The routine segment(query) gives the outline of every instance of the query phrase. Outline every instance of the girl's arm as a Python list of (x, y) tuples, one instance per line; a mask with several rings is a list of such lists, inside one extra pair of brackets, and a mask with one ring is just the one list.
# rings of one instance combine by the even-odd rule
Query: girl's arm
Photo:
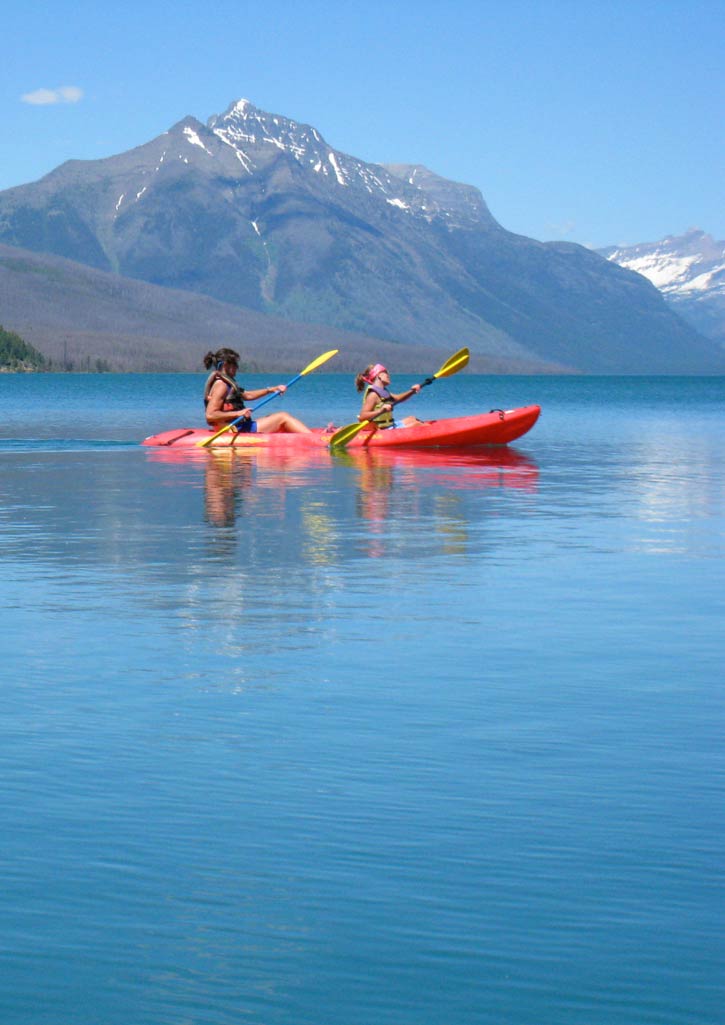
[(284, 394), (286, 390), (286, 385), (282, 384), (266, 388), (251, 390), (245, 390), (243, 393), (244, 401), (254, 401), (274, 393)]
[(374, 392), (368, 392), (364, 400), (358, 419), (360, 421), (371, 421), (384, 412), (391, 412), (394, 404), (390, 401), (385, 402), (381, 405), (377, 405), (379, 398)]
[(405, 401), (421, 390), (421, 384), (414, 384), (405, 392), (392, 396), (395, 404)]

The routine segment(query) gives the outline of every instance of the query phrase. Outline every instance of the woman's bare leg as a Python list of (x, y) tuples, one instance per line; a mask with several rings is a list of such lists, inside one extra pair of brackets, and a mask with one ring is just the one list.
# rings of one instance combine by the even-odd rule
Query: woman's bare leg
[(257, 421), (257, 431), (260, 433), (274, 433), (278, 432), (295, 433), (311, 433), (310, 429), (300, 420), (285, 411), (281, 411), (272, 414), (260, 417)]

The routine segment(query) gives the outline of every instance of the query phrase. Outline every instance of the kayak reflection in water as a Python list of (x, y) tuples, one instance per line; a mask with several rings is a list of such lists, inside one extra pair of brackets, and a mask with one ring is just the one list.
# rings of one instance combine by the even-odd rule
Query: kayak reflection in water
[(243, 415), (244, 419), (231, 430), (241, 433), (310, 433), (310, 429), (301, 421), (284, 410), (260, 417), (257, 421), (252, 419), (252, 411), (246, 404), (274, 393), (284, 394), (287, 385), (282, 384), (267, 388), (248, 390), (237, 384), (235, 379), (239, 363), (239, 354), (230, 348), (222, 348), (215, 352), (208, 352), (204, 358), (204, 365), (210, 372), (204, 389), (204, 401), (207, 424), (214, 429), (219, 429)]
[(421, 391), (421, 384), (414, 384), (407, 391), (397, 394), (390, 392), (390, 376), (387, 369), (380, 362), (369, 366), (357, 376), (355, 382), (357, 391), (364, 392), (361, 410), (358, 416), (359, 421), (375, 421), (375, 426), (381, 429), (409, 427), (423, 422), (414, 416), (406, 417), (401, 420), (396, 419), (393, 414), (393, 407)]

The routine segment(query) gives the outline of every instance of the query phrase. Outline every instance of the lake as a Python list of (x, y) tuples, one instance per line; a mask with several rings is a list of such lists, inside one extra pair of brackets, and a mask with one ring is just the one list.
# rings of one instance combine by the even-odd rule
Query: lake
[[(543, 413), (533, 431), (508, 448), (461, 454), (193, 452), (141, 448), (143, 436), (200, 422), (203, 375), (0, 375), (1, 779), (0, 1013), (7, 1025), (713, 1025), (725, 1007), (724, 810), (725, 378), (482, 377), (464, 372), (424, 390), (404, 410), (438, 417), (539, 403)], [(314, 425), (354, 421), (359, 401), (349, 376), (314, 373), (275, 403)], [(258, 374), (244, 381), (253, 388), (285, 379)]]

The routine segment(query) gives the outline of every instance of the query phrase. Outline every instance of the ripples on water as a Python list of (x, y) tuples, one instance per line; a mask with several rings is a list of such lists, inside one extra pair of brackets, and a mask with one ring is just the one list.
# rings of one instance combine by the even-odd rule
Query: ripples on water
[[(187, 422), (189, 379), (119, 379), (94, 405), (87, 379), (44, 378), (33, 385), (65, 412), (67, 430), (45, 418), (40, 430), (11, 396), (0, 452), (0, 555), (2, 559), (3, 681), (0, 690), (4, 904), (0, 938), (0, 1006), (11, 1023), (362, 1023), (715, 1023), (723, 1007), (721, 910), (723, 847), (722, 659), (724, 474), (722, 382), (463, 379), (427, 398), (437, 415), (542, 400), (543, 419), (516, 447), (471, 455), (312, 454), (306, 459), (208, 452), (183, 456), (136, 446), (145, 433)], [(148, 397), (162, 395), (170, 410), (166, 423), (148, 423)], [(333, 391), (331, 416), (350, 419), (347, 391)], [(312, 390), (309, 409), (286, 403), (312, 423), (321, 392)]]

